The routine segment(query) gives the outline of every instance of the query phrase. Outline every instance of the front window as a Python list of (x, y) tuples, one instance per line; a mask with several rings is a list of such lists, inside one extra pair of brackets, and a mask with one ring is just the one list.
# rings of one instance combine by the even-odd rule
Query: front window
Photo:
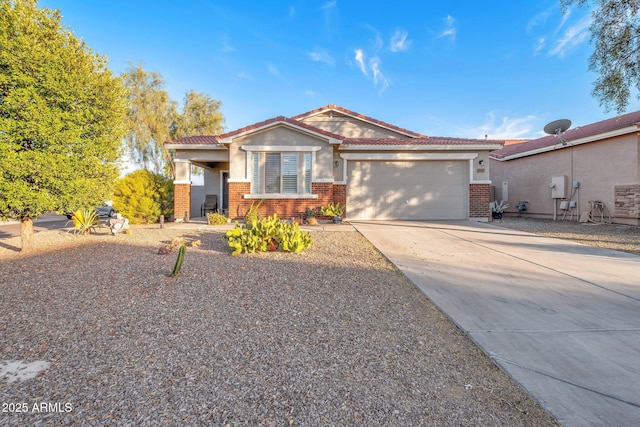
[(311, 194), (312, 164), (312, 155), (308, 152), (280, 152), (276, 153), (268, 152), (255, 152), (251, 154), (252, 175), (251, 188), (252, 194)]

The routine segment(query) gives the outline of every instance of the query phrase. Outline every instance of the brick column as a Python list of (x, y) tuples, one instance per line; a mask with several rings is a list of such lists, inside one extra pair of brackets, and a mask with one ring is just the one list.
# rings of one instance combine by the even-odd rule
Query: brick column
[(176, 221), (181, 221), (185, 219), (185, 211), (186, 213), (186, 221), (191, 217), (190, 207), (191, 201), (191, 184), (178, 184), (174, 183), (174, 216)]
[[(242, 198), (246, 194), (250, 194), (251, 184), (247, 182), (229, 182), (228, 184), (229, 188), (228, 213), (229, 218), (234, 219), (242, 219), (248, 210), (254, 200), (249, 200)], [(260, 201), (259, 200), (255, 200), (256, 204)]]
[(489, 219), (491, 215), (489, 206), (490, 202), (490, 184), (469, 184), (469, 218), (484, 218)]

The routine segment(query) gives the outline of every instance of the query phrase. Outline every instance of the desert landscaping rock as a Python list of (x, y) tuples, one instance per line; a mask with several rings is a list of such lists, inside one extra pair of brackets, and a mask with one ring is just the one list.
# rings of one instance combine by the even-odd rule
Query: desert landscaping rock
[[(163, 425), (340, 426), (505, 425), (550, 426), (557, 422), (491, 361), (357, 232), (313, 232), (314, 246), (301, 254), (269, 253), (231, 257), (221, 232), (214, 228), (195, 230), (171, 228), (134, 227), (131, 235), (74, 236), (58, 231), (36, 233), (38, 254), (25, 256), (15, 252), (20, 242), (5, 238), (0, 246), (0, 360), (43, 361), (51, 365), (35, 378), (14, 382), (0, 381), (0, 403), (26, 402), (28, 413), (0, 412), (1, 426), (44, 425)], [(158, 249), (178, 236), (202, 245), (188, 248), (182, 270), (178, 277), (168, 277), (177, 254), (158, 255)], [(32, 412), (33, 404), (49, 403), (50, 413)]]

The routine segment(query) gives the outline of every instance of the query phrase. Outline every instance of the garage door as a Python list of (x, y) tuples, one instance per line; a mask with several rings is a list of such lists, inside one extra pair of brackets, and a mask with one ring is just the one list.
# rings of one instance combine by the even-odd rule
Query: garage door
[(452, 219), (467, 219), (468, 185), (468, 161), (366, 161), (354, 160), (348, 162), (347, 211), (348, 219), (370, 219), (427, 220)]

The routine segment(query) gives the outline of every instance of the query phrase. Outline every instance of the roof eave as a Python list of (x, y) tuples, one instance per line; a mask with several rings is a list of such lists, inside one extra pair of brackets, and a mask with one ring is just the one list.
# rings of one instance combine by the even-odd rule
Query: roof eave
[(539, 148), (501, 157), (490, 156), (492, 160), (503, 161), (507, 161), (539, 154), (559, 149), (568, 148), (575, 146), (623, 135), (638, 132), (638, 127), (636, 123), (635, 125), (617, 129), (611, 131), (590, 136), (574, 140), (566, 141), (566, 145), (561, 145), (562, 143), (559, 141), (555, 144)]
[(410, 138), (418, 138), (426, 136), (409, 130), (396, 127), (385, 122), (378, 121), (372, 118), (369, 118), (350, 111), (337, 106), (328, 106), (312, 112), (297, 116), (296, 120), (306, 119), (326, 113), (328, 111), (335, 111), (357, 120), (397, 133), (404, 135)]
[(427, 144), (415, 145), (406, 144), (400, 145), (374, 145), (352, 145), (346, 144), (341, 148), (344, 150), (371, 151), (371, 150), (384, 151), (470, 151), (468, 150), (478, 151), (497, 150), (503, 147), (501, 144), (443, 144), (431, 145)]
[(285, 126), (307, 134), (312, 135), (320, 139), (326, 140), (331, 144), (341, 144), (342, 140), (322, 133), (313, 131), (313, 130), (296, 124), (286, 120), (279, 120), (237, 134), (219, 139), (220, 144), (228, 144), (232, 143), (234, 139), (261, 132), (273, 127), (281, 126)]
[(218, 144), (183, 144), (165, 143), (165, 147), (168, 149), (174, 149), (178, 150), (178, 149), (201, 150), (227, 150), (227, 147), (222, 146)]

